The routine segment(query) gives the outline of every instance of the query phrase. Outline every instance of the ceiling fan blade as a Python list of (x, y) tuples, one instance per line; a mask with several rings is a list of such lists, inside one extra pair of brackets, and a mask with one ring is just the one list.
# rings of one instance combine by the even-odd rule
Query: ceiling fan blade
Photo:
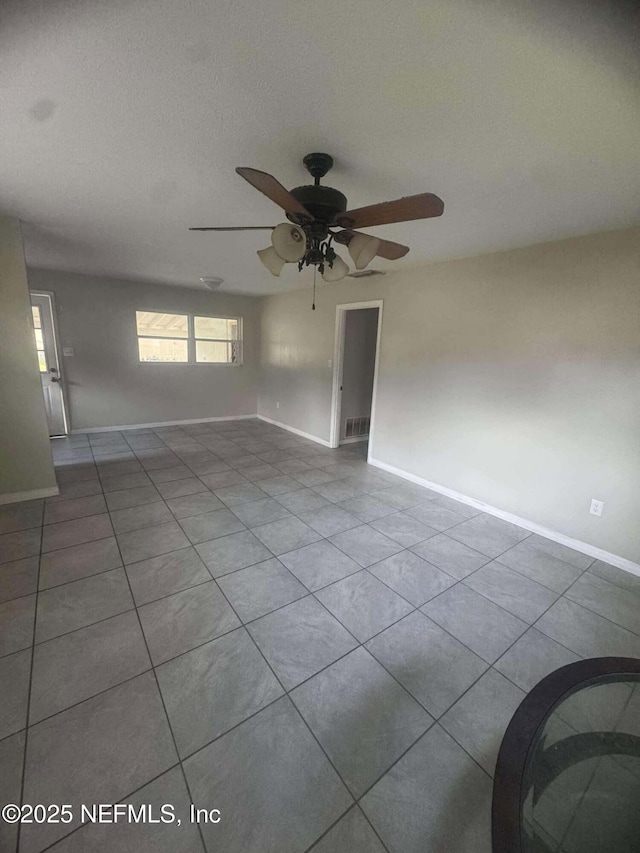
[(246, 167), (237, 167), (236, 172), (267, 197), (280, 207), (287, 213), (297, 213), (313, 219), (312, 215), (286, 188), (279, 183), (276, 178), (269, 174), (261, 171)]
[(438, 196), (430, 193), (423, 193), (369, 206), (347, 211), (336, 216), (336, 225), (347, 228), (355, 228), (366, 227), (441, 216), (444, 209), (444, 204)]
[(190, 231), (233, 231), (256, 230), (273, 230), (274, 226), (242, 226), (238, 227), (197, 227), (189, 228)]
[[(376, 254), (379, 256), (389, 260), (395, 260), (404, 256), (410, 251), (409, 247), (398, 243), (377, 238), (379, 241), (379, 246)], [(351, 238), (357, 233), (363, 233), (350, 230), (344, 230), (334, 235), (334, 240), (345, 245), (349, 243)], [(370, 235), (362, 235), (365, 236), (372, 236)]]

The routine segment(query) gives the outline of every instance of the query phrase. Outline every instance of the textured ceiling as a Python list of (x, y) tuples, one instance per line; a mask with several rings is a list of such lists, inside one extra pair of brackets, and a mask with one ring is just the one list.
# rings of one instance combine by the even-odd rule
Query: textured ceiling
[(326, 182), (344, 191), (353, 207), (423, 191), (434, 191), (446, 201), (442, 219), (378, 227), (369, 231), (412, 246), (402, 262), (375, 261), (381, 270), (505, 249), (568, 236), (634, 225), (640, 222), (640, 50), (635, 3), (540, 0), (329, 0), (319, 4), (304, 0), (46, 0), (5, 0), (0, 11), (0, 210), (22, 218), (29, 265), (194, 286), (200, 276), (223, 276), (225, 289), (258, 294), (299, 287), (306, 281), (292, 265), (276, 280), (259, 264), (254, 252), (268, 243), (268, 233), (190, 234), (187, 226), (275, 224), (283, 219), (277, 208), (233, 173), (237, 164), (272, 172), (288, 188), (307, 182), (300, 158), (309, 151), (326, 150), (337, 162)]

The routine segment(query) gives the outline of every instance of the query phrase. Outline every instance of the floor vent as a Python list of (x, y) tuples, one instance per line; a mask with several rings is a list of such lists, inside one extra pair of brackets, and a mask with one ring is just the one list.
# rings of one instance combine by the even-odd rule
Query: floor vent
[(370, 417), (351, 417), (346, 419), (345, 438), (365, 436), (369, 435), (370, 423)]

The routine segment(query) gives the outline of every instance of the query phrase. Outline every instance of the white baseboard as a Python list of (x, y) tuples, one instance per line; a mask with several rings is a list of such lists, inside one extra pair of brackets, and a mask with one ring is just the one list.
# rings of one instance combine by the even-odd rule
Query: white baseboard
[(640, 564), (586, 543), (575, 539), (531, 521), (497, 508), (448, 488), (432, 482), (373, 458), (369, 458), (368, 462), (374, 466), (405, 479), (463, 503), (481, 510), (486, 513), (519, 526), (534, 533), (614, 566), (635, 575), (640, 576)]
[(0, 495), (0, 505), (8, 504), (55, 496), (59, 494), (59, 490), (58, 485), (46, 488)]
[(365, 442), (369, 440), (369, 435), (364, 436), (352, 437), (339, 440), (339, 445), (343, 445), (356, 443)]
[(255, 419), (259, 417), (257, 414), (249, 414), (245, 415), (202, 418), (150, 423), (144, 423), (77, 429), (71, 429), (71, 435), (84, 434), (135, 429), (144, 429), (169, 426), (175, 426), (214, 422), (233, 421), (238, 420)]
[(314, 435), (305, 432), (281, 422), (275, 420), (262, 415), (257, 415), (257, 418), (273, 425), (327, 447), (331, 447), (329, 442)]

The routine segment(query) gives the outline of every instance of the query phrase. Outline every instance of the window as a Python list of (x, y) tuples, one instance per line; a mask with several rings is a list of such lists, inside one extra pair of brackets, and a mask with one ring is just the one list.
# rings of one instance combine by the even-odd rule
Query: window
[(136, 311), (139, 361), (143, 363), (154, 362), (238, 365), (242, 364), (242, 318), (215, 317)]
[(32, 313), (37, 352), (40, 373), (48, 371), (46, 355), (44, 348), (42, 325), (40, 307), (32, 305)]

